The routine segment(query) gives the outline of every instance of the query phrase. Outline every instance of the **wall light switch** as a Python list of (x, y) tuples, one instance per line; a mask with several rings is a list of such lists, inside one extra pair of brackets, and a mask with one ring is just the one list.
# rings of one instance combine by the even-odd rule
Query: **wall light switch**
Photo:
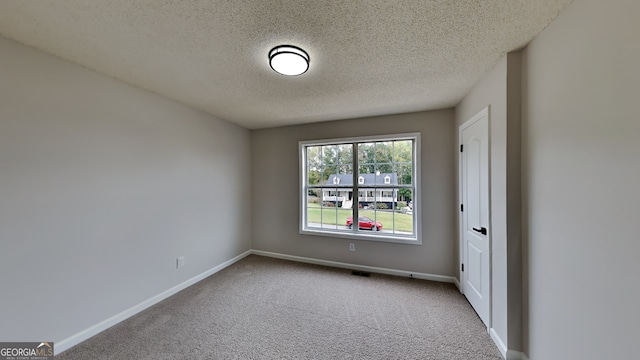
[(176, 264), (176, 268), (180, 268), (184, 266), (185, 264), (185, 260), (184, 256), (181, 256), (177, 258)]

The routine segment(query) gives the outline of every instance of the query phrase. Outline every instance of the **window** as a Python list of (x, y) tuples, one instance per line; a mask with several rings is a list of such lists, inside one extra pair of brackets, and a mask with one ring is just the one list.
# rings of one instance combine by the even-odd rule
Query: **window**
[(301, 184), (300, 233), (405, 243), (420, 244), (419, 207), (419, 133), (396, 135), (300, 142)]

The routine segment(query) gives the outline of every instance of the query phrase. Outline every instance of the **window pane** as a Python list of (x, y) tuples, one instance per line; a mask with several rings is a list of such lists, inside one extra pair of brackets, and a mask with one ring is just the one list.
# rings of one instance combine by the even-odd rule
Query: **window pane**
[(413, 140), (402, 140), (400, 141), (395, 141), (393, 148), (393, 162), (398, 163), (409, 163), (413, 162)]
[(337, 159), (339, 164), (348, 165), (352, 165), (353, 163), (353, 145), (351, 144), (344, 144), (342, 145), (338, 145), (336, 149), (337, 149)]
[(397, 175), (397, 181), (399, 185), (412, 185), (412, 174), (413, 168), (411, 164), (400, 163), (394, 165), (394, 171)]
[(331, 175), (337, 173), (337, 145), (329, 145), (327, 146), (322, 146), (322, 180), (324, 184), (331, 184), (332, 186), (333, 182), (330, 183), (328, 182)]
[(315, 169), (308, 167), (307, 170), (307, 184), (310, 185), (316, 185), (320, 184), (321, 180), (321, 172), (316, 169)]
[(319, 184), (322, 180), (322, 174), (321, 147), (317, 146), (306, 147), (306, 174), (307, 184), (311, 185), (315, 185)]
[(358, 145), (358, 159), (360, 164), (371, 164), (375, 163), (375, 143), (371, 142), (372, 143), (362, 143)]
[[(374, 174), (375, 172), (375, 165), (359, 165), (359, 174)], [(368, 181), (365, 182), (369, 185), (374, 184), (373, 177), (368, 177), (364, 176)]]
[(330, 202), (324, 202), (322, 209), (322, 220), (321, 224), (322, 228), (337, 229), (336, 222), (336, 209), (334, 203)]
[(321, 197), (322, 193), (320, 189), (309, 189), (307, 192), (307, 202), (308, 206), (320, 207), (321, 205)]
[(392, 162), (393, 142), (376, 142), (375, 145), (375, 163), (387, 163)]
[(347, 224), (349, 218), (352, 218), (353, 214), (352, 206), (353, 202), (353, 193), (352, 189), (338, 189), (341, 191), (340, 195), (341, 201), (339, 202), (339, 206), (336, 211), (337, 215), (337, 228), (340, 230), (348, 230)]
[(412, 195), (413, 193), (411, 189), (399, 189), (397, 192), (397, 201), (393, 209), (393, 233), (400, 235), (413, 235), (413, 221), (414, 221), (412, 205)]
[(377, 173), (378, 171), (381, 175), (384, 174), (389, 174), (393, 172), (393, 165), (390, 163), (377, 163), (376, 165)]
[(393, 166), (390, 164), (378, 164), (374, 167), (376, 168), (375, 184), (378, 185), (393, 184), (396, 177), (393, 173)]
[(326, 229), (343, 230), (347, 230), (347, 221), (352, 215), (351, 201), (345, 200), (352, 196), (350, 191), (346, 189), (322, 189), (326, 195), (321, 208), (315, 207), (309, 207), (307, 219), (308, 217), (308, 226), (319, 227)]
[(323, 185), (334, 185), (333, 178), (331, 178), (331, 175), (335, 175), (337, 169), (335, 165), (323, 168), (321, 175), (321, 179), (320, 183)]
[[(359, 230), (368, 231), (400, 235), (413, 235), (413, 211), (409, 206), (412, 195), (412, 189), (401, 189), (397, 190), (377, 188), (366, 191), (362, 190), (358, 199), (359, 213), (360, 218), (359, 225)], [(409, 201), (403, 201), (399, 199), (405, 199)], [(375, 223), (376, 229), (372, 229)]]
[(379, 230), (384, 230), (384, 223), (376, 218), (376, 212), (375, 208), (377, 203), (376, 200), (376, 190), (372, 189), (368, 189), (364, 190), (361, 190), (359, 195), (358, 202), (359, 213), (358, 230), (376, 232)]
[(351, 165), (341, 165), (337, 167), (338, 174), (340, 174), (342, 179), (341, 184), (342, 185), (351, 185), (353, 182), (352, 177), (353, 179), (353, 166)]
[(359, 227), (360, 230), (367, 230), (373, 232), (390, 233), (389, 227), (393, 225), (390, 209), (393, 205), (392, 195), (388, 191), (381, 188), (374, 188), (372, 189), (366, 189), (366, 191), (361, 191), (358, 205), (359, 207), (359, 218), (360, 216)]
[(309, 168), (318, 169), (321, 165), (321, 147), (317, 146), (309, 146), (306, 151), (307, 157), (306, 161)]
[(318, 189), (307, 189), (306, 207), (307, 205), (306, 212), (307, 216), (306, 223), (306, 227), (320, 227), (321, 205), (322, 195), (322, 191)]

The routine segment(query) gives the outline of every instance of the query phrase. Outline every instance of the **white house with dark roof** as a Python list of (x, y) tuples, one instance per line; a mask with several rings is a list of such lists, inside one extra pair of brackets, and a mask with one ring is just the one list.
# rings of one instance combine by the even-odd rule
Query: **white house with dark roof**
[[(397, 200), (397, 189), (383, 187), (386, 185), (398, 185), (397, 173), (380, 173), (378, 174), (362, 174), (358, 175), (358, 185), (366, 188), (359, 190), (358, 203), (365, 206), (375, 202), (380, 203), (386, 203), (390, 208)], [(323, 189), (322, 194), (322, 201), (338, 202), (342, 202), (342, 207), (350, 208), (353, 200), (353, 174), (331, 174), (326, 183), (327, 186), (335, 186), (335, 189)], [(375, 186), (375, 188), (370, 187)]]

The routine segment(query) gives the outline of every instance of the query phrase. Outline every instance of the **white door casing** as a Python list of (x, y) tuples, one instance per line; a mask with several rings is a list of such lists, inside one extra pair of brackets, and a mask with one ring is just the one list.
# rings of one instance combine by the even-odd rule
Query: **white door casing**
[(489, 159), (489, 109), (488, 106), (459, 127), (459, 137), (461, 142), (459, 179), (461, 204), (460, 219), (460, 228), (461, 290), (487, 327), (490, 327), (491, 284), (490, 263), (491, 257), (490, 248), (490, 219), (489, 174), (490, 168)]

